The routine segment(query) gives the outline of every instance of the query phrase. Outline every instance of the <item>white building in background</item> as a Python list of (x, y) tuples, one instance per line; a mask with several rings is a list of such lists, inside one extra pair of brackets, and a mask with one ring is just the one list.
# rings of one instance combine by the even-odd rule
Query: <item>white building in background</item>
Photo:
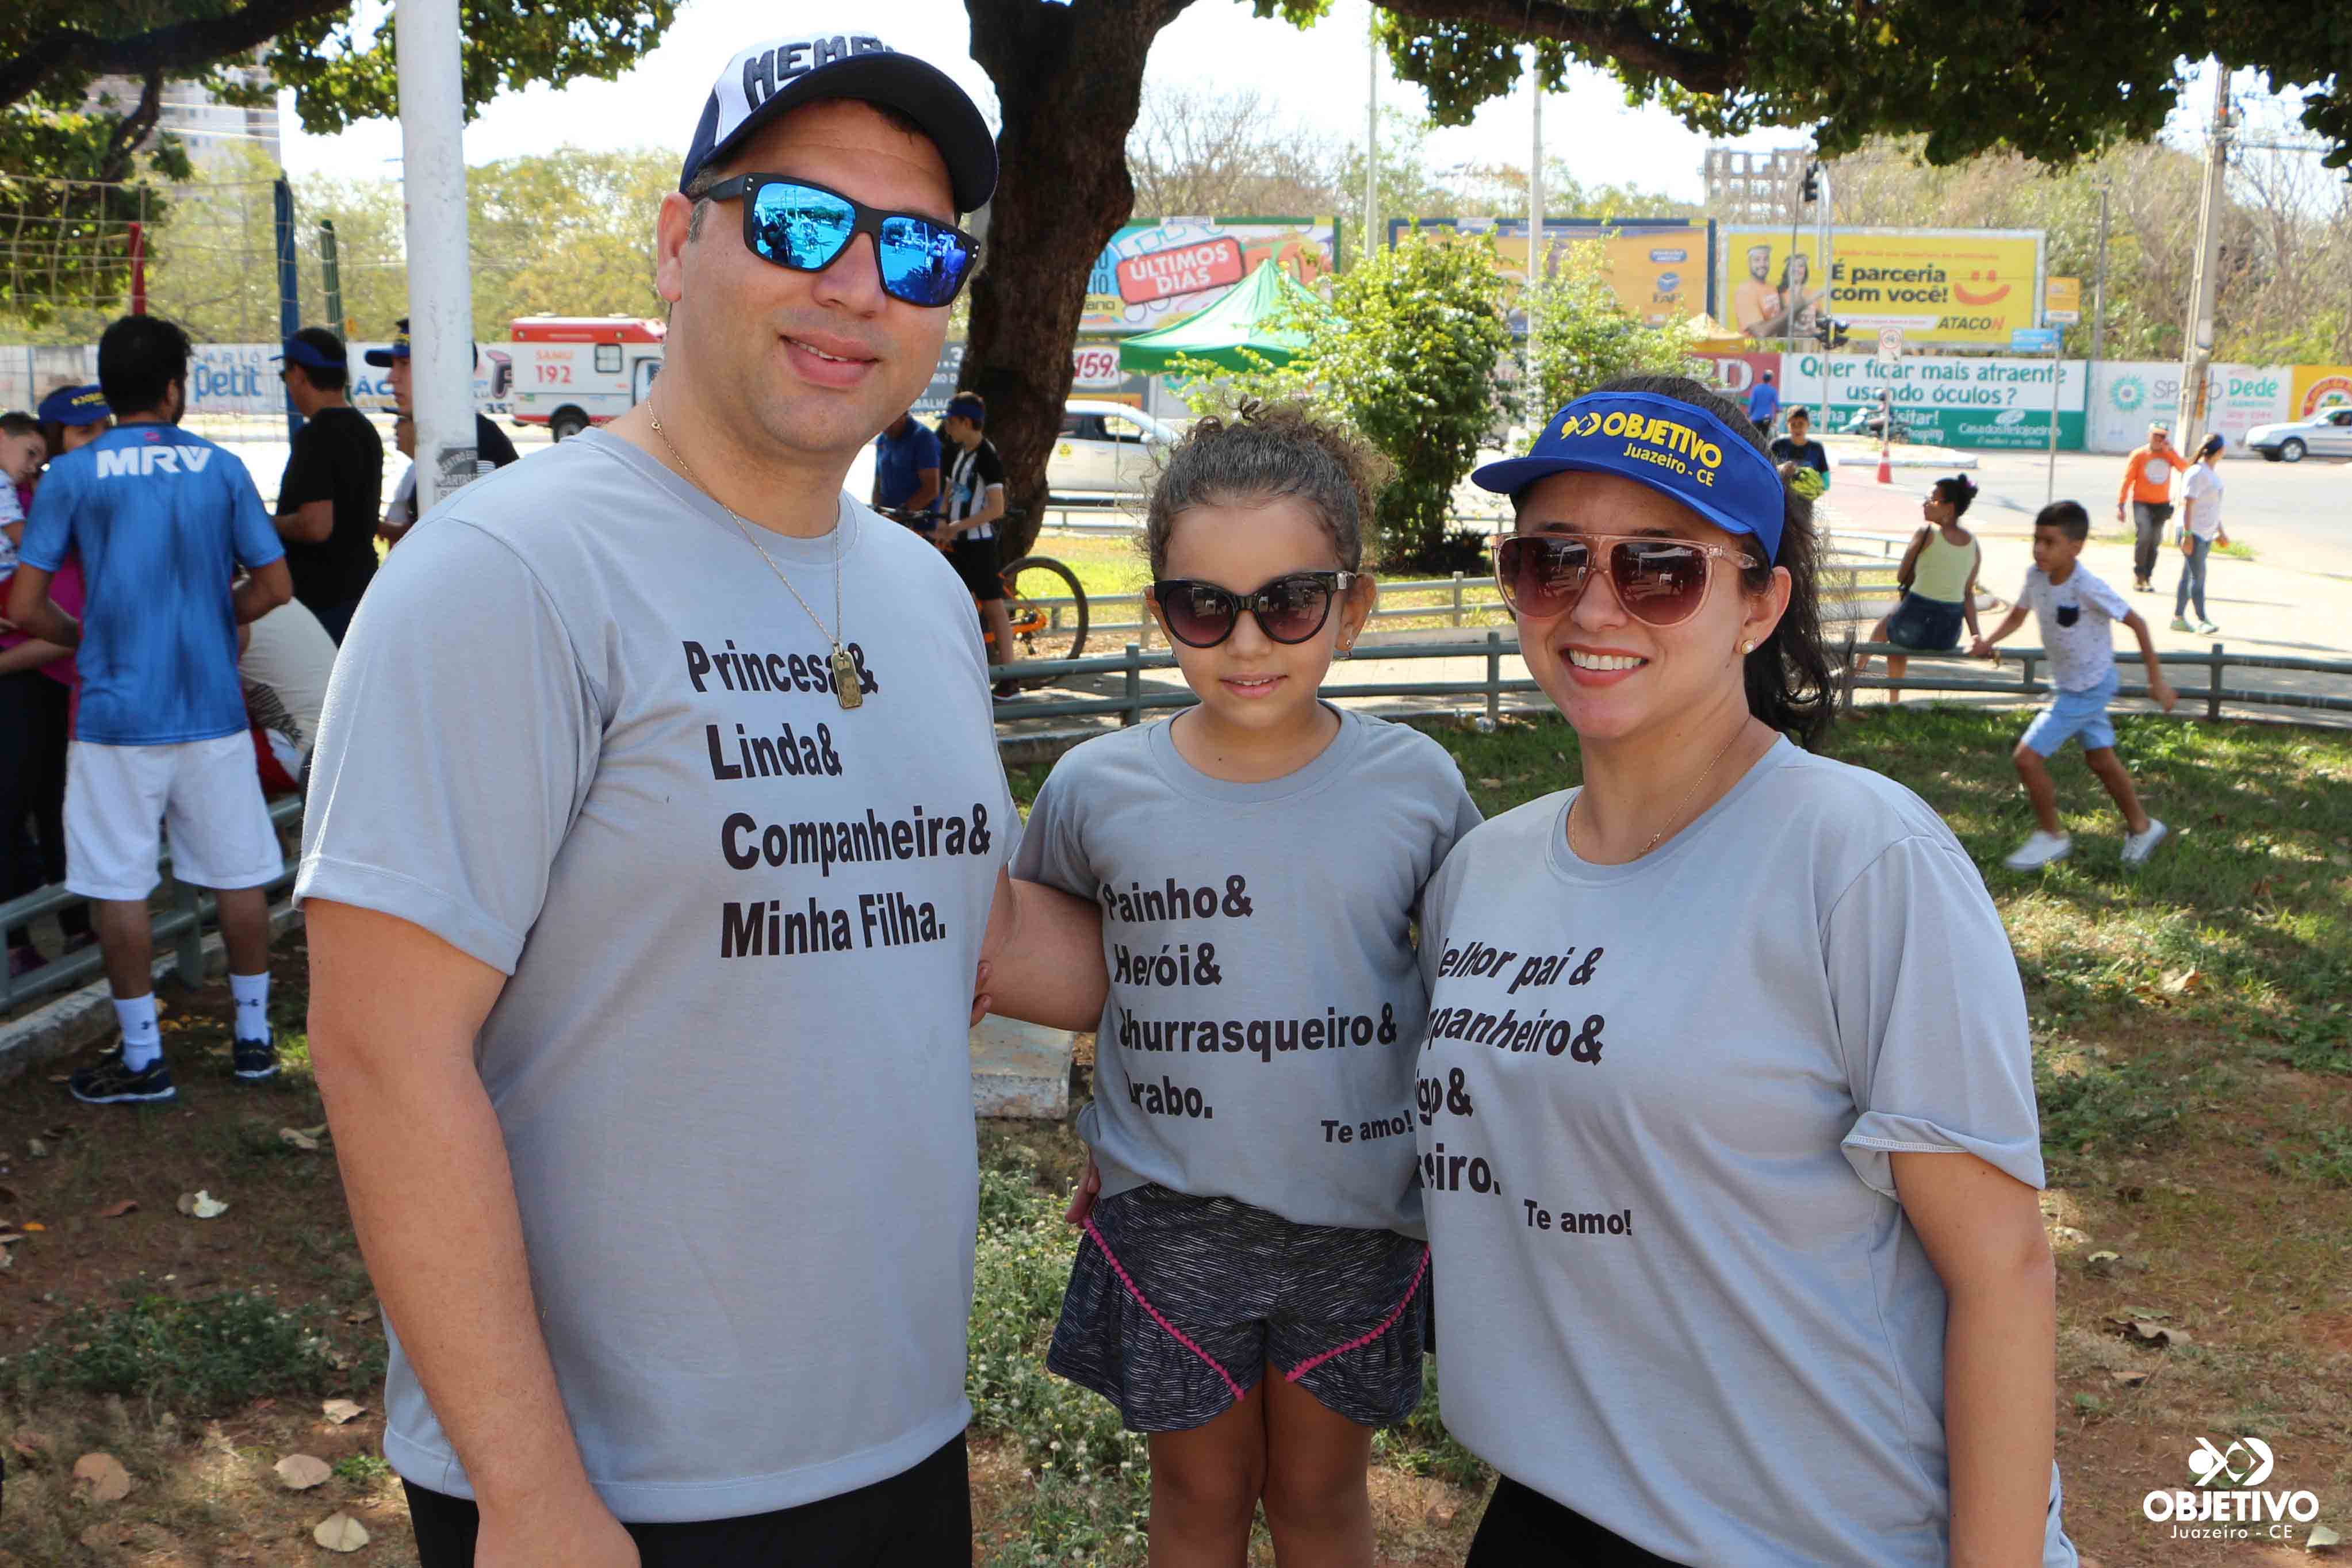
[[(255, 147), (272, 169), (281, 162), (280, 119), (275, 98), (260, 106), (248, 108), (224, 103), (205, 87), (193, 81), (166, 81), (157, 131), (177, 136), (199, 174), (240, 172), (249, 165), (239, 149)], [(142, 83), (131, 77), (107, 76), (93, 82), (87, 101), (95, 109), (101, 99), (110, 99), (110, 112), (125, 113), (138, 102)], [(232, 73), (243, 82), (264, 84), (268, 78), (258, 68), (242, 68)]]

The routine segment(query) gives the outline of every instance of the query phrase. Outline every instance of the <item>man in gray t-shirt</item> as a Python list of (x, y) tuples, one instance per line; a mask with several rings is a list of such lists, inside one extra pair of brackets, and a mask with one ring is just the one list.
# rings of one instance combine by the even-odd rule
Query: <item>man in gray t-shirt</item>
[[(770, 1562), (784, 1539), (800, 1563), (968, 1561), (962, 1378), (977, 1197), (965, 1023), (983, 957), (1002, 1011), (1074, 1028), (1092, 1024), (1103, 993), (1092, 908), (1003, 875), (1019, 831), (995, 751), (985, 672), (967, 600), (936, 551), (839, 494), (850, 462), (912, 400), (937, 357), (950, 298), (886, 295), (874, 235), (789, 269), (750, 247), (740, 205), (762, 193), (716, 176), (775, 170), (941, 230), (987, 198), (994, 156), (978, 112), (939, 72), (864, 37), (758, 45), (728, 62), (656, 234), (656, 280), (675, 306), (659, 388), (630, 415), (460, 491), (388, 562), (341, 649), (316, 757), (301, 882), (313, 960), (311, 1044), (358, 1231), (392, 1333), (386, 1452), (407, 1483), (422, 1560), (620, 1568), (645, 1561)], [(967, 250), (938, 238), (926, 272), (917, 288)], [(755, 227), (762, 246), (806, 236)]]

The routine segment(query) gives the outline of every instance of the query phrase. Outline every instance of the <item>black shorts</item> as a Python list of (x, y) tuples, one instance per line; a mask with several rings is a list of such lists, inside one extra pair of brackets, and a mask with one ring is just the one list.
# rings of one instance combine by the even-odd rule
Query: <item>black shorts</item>
[(1677, 1568), (1673, 1562), (1645, 1551), (1568, 1508), (1507, 1477), (1499, 1477), (1467, 1555), (1464, 1568), (1528, 1568), (1532, 1565), (1557, 1564), (1566, 1568)]
[(1049, 1370), (1111, 1399), (1128, 1429), (1149, 1433), (1198, 1428), (1244, 1397), (1270, 1367), (1336, 1414), (1370, 1427), (1400, 1424), (1412, 1415), (1421, 1399), (1423, 1322), (1428, 1308), (1428, 1252), (1423, 1243), (1391, 1231), (1298, 1224), (1231, 1198), (1201, 1198), (1147, 1185), (1098, 1201), (1086, 1226), (1046, 1364)]
[(1004, 599), (998, 539), (994, 536), (976, 538), (967, 532), (956, 535), (950, 545), (950, 560), (968, 591), (977, 600), (986, 601)]
[[(625, 1525), (640, 1552), (642, 1568), (969, 1568), (972, 1542), (966, 1442), (961, 1434), (907, 1472), (839, 1496), (764, 1514), (700, 1522)], [(479, 1515), (475, 1503), (404, 1483), (422, 1568), (472, 1568)]]

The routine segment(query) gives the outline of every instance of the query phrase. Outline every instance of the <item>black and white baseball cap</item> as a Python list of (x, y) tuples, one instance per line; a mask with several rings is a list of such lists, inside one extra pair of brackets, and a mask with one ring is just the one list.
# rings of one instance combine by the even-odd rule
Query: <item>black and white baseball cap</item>
[(754, 44), (738, 53), (719, 75), (703, 110), (682, 166), (678, 186), (683, 191), (705, 164), (725, 156), (758, 128), (792, 108), (824, 99), (856, 99), (897, 110), (920, 126), (939, 150), (949, 170), (958, 212), (974, 212), (988, 203), (997, 181), (997, 159), (993, 139), (977, 107), (950, 77), (922, 59), (898, 52), (870, 34), (819, 35)]

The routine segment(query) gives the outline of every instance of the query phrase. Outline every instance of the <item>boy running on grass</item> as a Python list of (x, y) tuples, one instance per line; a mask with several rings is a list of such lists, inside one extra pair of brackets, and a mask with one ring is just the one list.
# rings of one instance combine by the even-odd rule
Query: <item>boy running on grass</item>
[(2013, 609), (1990, 635), (1975, 639), (1970, 656), (1998, 658), (1994, 646), (2020, 627), (2031, 611), (2037, 618), (2055, 693), (2052, 703), (2036, 716), (2011, 755), (2037, 816), (2039, 827), (2003, 863), (2014, 871), (2036, 870), (2065, 857), (2073, 847), (2058, 816), (2054, 783), (2045, 763), (2072, 737), (2080, 736), (2086, 764), (2106, 788), (2127, 824), (2122, 857), (2126, 866), (2142, 865), (2164, 838), (2168, 828), (2141, 809), (2129, 775), (2114, 750), (2115, 733), (2106, 709), (2118, 689), (2110, 628), (2118, 620), (2136, 634), (2147, 674), (2149, 694), (2169, 713), (2179, 698), (2164, 676), (2146, 623), (2115, 590), (2077, 563), (2089, 530), (2087, 512), (2077, 503), (2067, 501), (2046, 506), (2036, 517), (2032, 567)]

